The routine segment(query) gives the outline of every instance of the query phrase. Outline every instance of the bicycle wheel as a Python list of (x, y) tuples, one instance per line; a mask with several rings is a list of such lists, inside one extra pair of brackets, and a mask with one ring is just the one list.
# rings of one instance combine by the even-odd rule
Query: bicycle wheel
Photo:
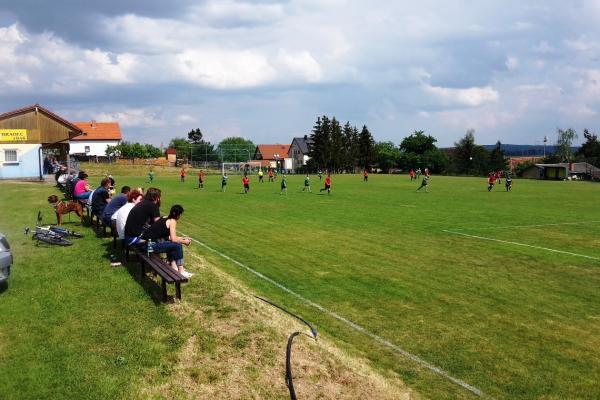
[(34, 239), (53, 245), (65, 246), (69, 246), (73, 244), (73, 243), (68, 240), (61, 237), (48, 235), (38, 234), (34, 234), (33, 237)]

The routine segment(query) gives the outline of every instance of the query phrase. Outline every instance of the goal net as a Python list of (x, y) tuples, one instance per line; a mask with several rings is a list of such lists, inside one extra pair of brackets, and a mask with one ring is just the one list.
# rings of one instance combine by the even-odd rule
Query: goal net
[(261, 161), (248, 161), (244, 162), (222, 162), (222, 174), (228, 173), (228, 175), (235, 174), (233, 175), (239, 174), (239, 175), (255, 173), (261, 168)]

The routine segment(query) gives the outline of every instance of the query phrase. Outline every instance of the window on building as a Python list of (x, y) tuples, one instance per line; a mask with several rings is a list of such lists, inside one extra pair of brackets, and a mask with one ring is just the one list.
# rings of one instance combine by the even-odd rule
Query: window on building
[(5, 149), (4, 152), (4, 162), (7, 163), (18, 163), (18, 157), (17, 150), (15, 149)]
[(90, 146), (85, 146), (84, 151), (86, 152), (84, 153), (89, 153), (90, 151)]

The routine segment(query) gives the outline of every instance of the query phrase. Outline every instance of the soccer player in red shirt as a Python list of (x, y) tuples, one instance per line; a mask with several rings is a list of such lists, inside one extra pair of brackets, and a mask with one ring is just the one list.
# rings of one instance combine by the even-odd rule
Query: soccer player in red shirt
[(414, 180), (416, 180), (415, 175), (415, 173), (413, 169), (411, 168), (410, 172), (409, 172), (411, 183)]
[(185, 178), (186, 172), (183, 166), (180, 171), (180, 181), (183, 182), (184, 182)]
[(363, 175), (363, 180), (364, 182), (368, 182), (368, 179), (369, 175), (368, 170), (365, 169)]
[(326, 190), (329, 196), (331, 189), (331, 177), (329, 172), (327, 176), (325, 179), (325, 187), (321, 189), (320, 188), (320, 192)]
[(496, 178), (494, 173), (490, 173), (488, 177), (488, 192), (490, 192), (493, 188), (495, 184)]
[(244, 176), (242, 179), (242, 181), (244, 189), (244, 193), (247, 194), (249, 190), (249, 180), (248, 176)]
[(268, 172), (269, 180), (269, 182), (274, 182), (273, 171), (274, 170), (270, 168)]
[(198, 176), (199, 181), (199, 185), (198, 187), (203, 189), (204, 187), (205, 174), (203, 170), (200, 170)]

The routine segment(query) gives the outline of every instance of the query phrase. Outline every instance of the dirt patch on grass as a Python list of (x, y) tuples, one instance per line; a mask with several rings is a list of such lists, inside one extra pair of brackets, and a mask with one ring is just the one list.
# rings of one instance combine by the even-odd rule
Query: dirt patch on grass
[(296, 320), (255, 298), (243, 284), (208, 264), (205, 259), (195, 256), (190, 268), (198, 274), (188, 286), (183, 302), (169, 306), (181, 322), (178, 337), (164, 340), (181, 343), (178, 349), (166, 363), (148, 372), (139, 394), (140, 398), (164, 398), (257, 399), (281, 399), (290, 398), (285, 382), (285, 350), (288, 337), (294, 330), (306, 333), (295, 337), (292, 356), (295, 390), (300, 399), (417, 399), (417, 395), (411, 390), (392, 372), (385, 376), (370, 367), (368, 361), (349, 356), (329, 340), (321, 338), (316, 343), (307, 328)]

